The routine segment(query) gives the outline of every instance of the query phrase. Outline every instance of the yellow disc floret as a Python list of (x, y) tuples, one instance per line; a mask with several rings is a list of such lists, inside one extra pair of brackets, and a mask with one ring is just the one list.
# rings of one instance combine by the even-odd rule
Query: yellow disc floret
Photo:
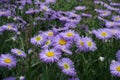
[(69, 69), (69, 65), (66, 63), (62, 66), (66, 69)]
[(119, 73), (120, 71), (120, 66), (117, 66), (116, 69)]
[(46, 56), (49, 57), (53, 57), (55, 55), (54, 52), (47, 52)]
[(68, 32), (67, 35), (69, 37), (73, 36), (73, 33), (72, 32)]
[(100, 34), (104, 37), (106, 37), (108, 35), (107, 32), (103, 32)]
[(66, 40), (62, 39), (60, 39), (59, 42), (60, 45), (64, 45), (68, 42)]
[(8, 64), (11, 63), (11, 59), (10, 58), (6, 58), (5, 57), (4, 62)]

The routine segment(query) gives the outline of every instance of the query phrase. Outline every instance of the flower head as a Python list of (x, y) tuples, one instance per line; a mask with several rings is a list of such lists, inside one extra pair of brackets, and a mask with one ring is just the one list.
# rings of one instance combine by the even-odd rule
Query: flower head
[(7, 67), (7, 68), (11, 68), (16, 66), (17, 61), (15, 57), (9, 54), (1, 54), (0, 59), (0, 66)]
[(61, 56), (61, 52), (57, 50), (53, 49), (48, 49), (50, 50), (46, 49), (42, 51), (39, 55), (40, 59), (44, 62), (49, 63), (57, 62)]
[(22, 57), (26, 57), (26, 53), (23, 51), (19, 49), (15, 48), (13, 49), (11, 49), (11, 53), (12, 53), (18, 56)]
[(100, 28), (102, 29), (94, 30), (91, 32), (99, 39), (105, 40), (111, 38), (112, 36), (111, 31), (110, 33), (109, 29), (105, 28)]
[(63, 73), (70, 76), (75, 76), (76, 74), (75, 68), (74, 67), (74, 63), (68, 58), (62, 58), (59, 62), (58, 60), (58, 65), (62, 70)]
[(116, 61), (114, 62), (112, 62), (110, 66), (110, 71), (113, 76), (117, 76), (120, 77), (120, 62)]

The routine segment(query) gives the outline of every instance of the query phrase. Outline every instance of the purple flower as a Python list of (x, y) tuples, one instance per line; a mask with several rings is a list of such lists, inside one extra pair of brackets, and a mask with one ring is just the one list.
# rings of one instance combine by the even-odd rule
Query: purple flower
[(113, 27), (117, 27), (118, 26), (116, 22), (108, 21), (106, 21), (105, 24), (105, 26), (109, 28)]
[(115, 3), (111, 2), (110, 5), (115, 6), (120, 6), (120, 3)]
[(114, 16), (116, 15), (112, 16), (112, 20), (116, 22), (120, 22), (120, 16)]
[(77, 35), (75, 41), (76, 44), (78, 48), (78, 50), (82, 51), (86, 51), (85, 42), (85, 38), (83, 37), (79, 37), (81, 36)]
[(105, 17), (111, 15), (111, 11), (108, 10), (104, 10), (100, 12), (100, 16)]
[(32, 44), (40, 46), (44, 44), (46, 37), (45, 35), (40, 34), (36, 36), (34, 36), (34, 37), (30, 39), (30, 41)]
[(61, 34), (59, 35), (64, 37), (64, 39), (69, 40), (74, 40), (76, 34), (73, 30), (70, 30), (60, 33)]
[(26, 53), (23, 51), (19, 49), (15, 48), (13, 49), (11, 49), (11, 53), (12, 53), (18, 56), (22, 57), (26, 57)]
[(6, 77), (8, 78), (4, 78), (3, 80), (16, 80), (16, 77)]
[(5, 30), (9, 30), (17, 32), (18, 31), (16, 25), (13, 23), (9, 23), (7, 24), (2, 26), (3, 29)]
[(40, 52), (42, 53), (39, 53), (39, 56), (42, 61), (46, 63), (50, 63), (57, 62), (61, 56), (61, 52), (57, 51), (59, 50), (52, 49), (48, 49), (50, 50), (46, 49)]
[(99, 39), (105, 40), (111, 38), (112, 36), (111, 31), (110, 33), (109, 29), (105, 28), (101, 28), (97, 30), (93, 30), (92, 33)]
[(76, 9), (74, 10), (86, 10), (86, 6), (78, 6), (74, 8)]
[(52, 42), (54, 42), (53, 46), (57, 49), (61, 49), (59, 50), (64, 49), (69, 49), (71, 46), (71, 41), (64, 39), (62, 36), (58, 35), (55, 37), (54, 36), (54, 41)]
[(55, 0), (46, 0), (46, 2), (44, 3), (50, 4), (51, 3), (53, 4), (57, 1)]
[(72, 77), (72, 78), (67, 79), (70, 80), (81, 80), (77, 77), (76, 79), (76, 77)]
[(15, 57), (9, 54), (1, 54), (0, 59), (0, 66), (4, 67), (11, 68), (16, 66), (17, 61)]
[(62, 59), (58, 61), (58, 65), (62, 70), (63, 73), (70, 76), (75, 76), (76, 74), (75, 68), (74, 67), (74, 63), (68, 58), (62, 58)]
[(110, 71), (113, 76), (117, 76), (120, 77), (120, 62), (116, 61), (114, 62), (112, 62), (110, 66)]
[(120, 60), (120, 50), (118, 50), (116, 54), (116, 57), (119, 62)]
[(85, 46), (88, 52), (89, 51), (95, 51), (97, 49), (96, 45), (90, 37), (86, 37), (84, 38), (85, 40)]
[(11, 11), (9, 10), (0, 10), (0, 16), (11, 16)]

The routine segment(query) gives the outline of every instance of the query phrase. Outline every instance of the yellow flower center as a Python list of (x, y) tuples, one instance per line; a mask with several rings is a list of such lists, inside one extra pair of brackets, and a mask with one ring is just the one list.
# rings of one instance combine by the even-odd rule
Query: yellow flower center
[(80, 45), (83, 46), (84, 46), (84, 42), (82, 41), (80, 41)]
[(63, 65), (65, 69), (69, 69), (69, 65), (66, 63)]
[(119, 73), (120, 71), (120, 66), (117, 66), (116, 69)]
[(49, 45), (51, 42), (49, 39), (46, 43), (46, 45)]
[(60, 40), (59, 41), (60, 46), (61, 45), (65, 45), (67, 43), (66, 40), (62, 39)]
[(101, 35), (105, 37), (107, 36), (107, 33), (106, 32), (102, 32)]
[(43, 38), (39, 36), (35, 38), (37, 39), (35, 40), (39, 41)]
[(114, 19), (118, 21), (119, 19), (120, 21), (120, 18), (118, 17)]
[(53, 57), (55, 55), (54, 52), (49, 52), (45, 55), (48, 57)]
[(5, 60), (4, 58), (4, 62), (9, 64), (10, 62), (11, 64), (11, 59), (10, 58), (6, 58)]
[(43, 10), (47, 11), (49, 9), (45, 6), (44, 5)]
[(103, 12), (103, 14), (107, 14), (107, 12)]
[(69, 37), (73, 36), (73, 33), (72, 32), (68, 32), (67, 35)]
[(13, 27), (10, 25), (8, 25), (7, 28), (10, 29)]
[(48, 36), (53, 36), (53, 32), (48, 32)]
[(19, 54), (19, 55), (23, 53), (19, 50), (17, 50), (17, 54)]
[(90, 48), (92, 46), (92, 42), (88, 41), (87, 43)]

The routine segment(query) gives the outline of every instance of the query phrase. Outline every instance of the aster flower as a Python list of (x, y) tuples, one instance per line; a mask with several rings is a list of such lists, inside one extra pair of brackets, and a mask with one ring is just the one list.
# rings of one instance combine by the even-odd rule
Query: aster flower
[(78, 52), (79, 50), (82, 51), (86, 51), (87, 50), (85, 46), (85, 38), (84, 37), (80, 37), (78, 34), (75, 39), (75, 42), (78, 48)]
[(113, 61), (110, 65), (110, 71), (113, 76), (117, 76), (120, 77), (120, 62), (116, 61), (114, 63)]
[(61, 49), (59, 50), (64, 49), (69, 49), (71, 46), (71, 41), (64, 39), (62, 36), (58, 35), (55, 37), (53, 38), (55, 38), (53, 42), (54, 43), (53, 46), (57, 49)]
[(76, 77), (72, 77), (72, 78), (67, 79), (70, 80), (81, 80), (77, 77), (76, 79)]
[(116, 22), (109, 21), (105, 21), (105, 26), (109, 28), (113, 27), (117, 27), (118, 26)]
[(112, 20), (116, 22), (120, 22), (120, 16), (118, 16), (114, 15), (113, 17), (112, 15)]
[(54, 37), (55, 33), (53, 30), (50, 30), (45, 32), (42, 34), (46, 35), (48, 39), (50, 39)]
[(14, 23), (9, 23), (7, 24), (2, 26), (3, 29), (5, 30), (9, 30), (17, 32), (18, 31)]
[(100, 16), (105, 17), (111, 15), (111, 11), (108, 10), (104, 10), (100, 12)]
[(85, 40), (85, 46), (87, 51), (95, 51), (97, 49), (96, 45), (90, 37), (86, 37), (84, 38)]
[(36, 36), (34, 36), (34, 37), (30, 39), (30, 42), (35, 45), (41, 46), (44, 42), (46, 38), (46, 36), (41, 34), (40, 34)]
[(116, 54), (116, 57), (119, 62), (120, 60), (120, 50), (118, 50)]
[(47, 5), (43, 4), (41, 5), (40, 6), (40, 10), (45, 11), (50, 11), (51, 10)]
[(64, 23), (66, 24), (63, 26), (70, 28), (76, 28), (77, 27), (75, 23), (70, 23), (72, 22), (68, 23)]
[(50, 3), (54, 4), (56, 1), (57, 0), (46, 0), (45, 3), (50, 4)]
[(86, 10), (86, 6), (78, 6), (74, 8), (76, 9), (74, 10)]
[(11, 53), (12, 53), (18, 56), (22, 57), (26, 57), (26, 53), (23, 51), (19, 49), (15, 48), (13, 49), (11, 49)]
[(76, 74), (75, 68), (74, 67), (74, 63), (68, 58), (62, 58), (62, 59), (58, 61), (58, 65), (62, 70), (63, 73), (70, 76), (75, 76)]
[(46, 63), (53, 63), (58, 61), (61, 56), (61, 52), (55, 49), (48, 49), (50, 50), (46, 49), (40, 52), (42, 53), (39, 53), (39, 56), (42, 61)]
[(100, 28), (102, 29), (94, 30), (91, 32), (99, 39), (105, 40), (111, 38), (112, 36), (111, 31), (110, 33), (109, 29), (105, 28)]
[(9, 54), (1, 54), (0, 59), (0, 66), (4, 67), (11, 68), (16, 66), (17, 61), (15, 57)]
[(73, 30), (69, 30), (61, 33), (59, 34), (64, 37), (66, 40), (74, 40), (74, 38), (76, 34)]
[(2, 79), (4, 80), (16, 80), (16, 77), (11, 77), (13, 76)]
[(92, 18), (91, 17), (93, 16), (91, 14), (83, 13), (81, 13), (81, 16), (86, 17)]
[(120, 6), (120, 3), (111, 2), (110, 5), (115, 6)]
[(9, 10), (0, 10), (0, 16), (11, 16), (11, 11)]

